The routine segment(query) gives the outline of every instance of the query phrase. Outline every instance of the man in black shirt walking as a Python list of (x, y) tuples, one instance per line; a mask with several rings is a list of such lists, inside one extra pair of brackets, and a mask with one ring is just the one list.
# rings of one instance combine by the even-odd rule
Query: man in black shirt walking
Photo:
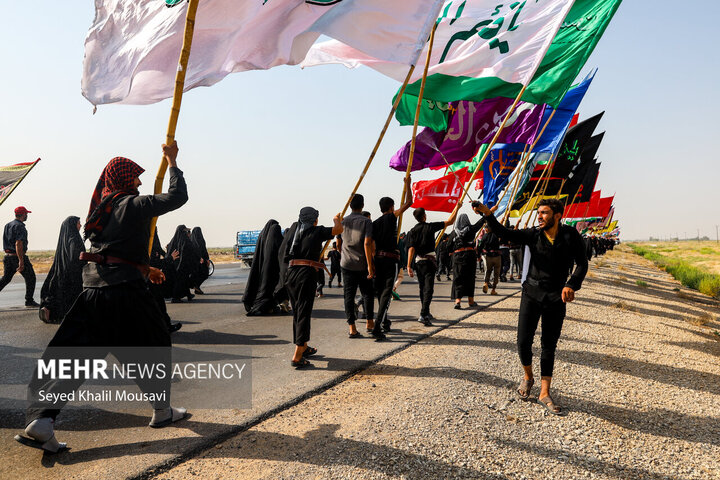
[(32, 265), (26, 254), (28, 242), (27, 230), (24, 223), (27, 222), (28, 214), (33, 212), (27, 210), (24, 206), (20, 206), (15, 209), (15, 220), (5, 225), (3, 236), (3, 246), (5, 254), (4, 261), (4, 273), (0, 281), (0, 291), (10, 282), (16, 272), (20, 273), (23, 277), (26, 285), (25, 307), (39, 307), (39, 304), (34, 301), (34, 293), (36, 281), (35, 273)]
[(432, 326), (430, 309), (434, 288), (435, 275), (437, 270), (437, 262), (435, 251), (435, 233), (454, 224), (459, 208), (456, 209), (447, 221), (427, 223), (425, 208), (414, 209), (413, 215), (419, 223), (408, 232), (408, 258), (407, 269), (411, 278), (415, 275), (411, 265), (415, 262), (418, 279), (421, 304), (421, 310), (418, 321), (426, 326)]
[(400, 252), (397, 241), (397, 218), (405, 212), (412, 205), (411, 182), (410, 175), (406, 179), (406, 186), (405, 190), (408, 194), (404, 204), (396, 211), (393, 199), (388, 197), (380, 198), (379, 205), (383, 215), (373, 222), (374, 258), (374, 290), (379, 302), (377, 319), (372, 330), (372, 335), (378, 342), (386, 338), (383, 331), (390, 331), (391, 322), (387, 319), (387, 313), (391, 298), (394, 283), (398, 273), (400, 257)]
[[(549, 390), (552, 378), (556, 348), (566, 311), (566, 304), (574, 300), (576, 291), (580, 289), (589, 267), (582, 238), (575, 228), (560, 223), (564, 208), (563, 203), (556, 199), (543, 199), (538, 204), (538, 218), (539, 228), (516, 230), (507, 229), (498, 222), (486, 206), (478, 202), (472, 203), (476, 213), (484, 215), (488, 224), (497, 235), (507, 241), (528, 246), (530, 253), (529, 270), (524, 284), (519, 314), (517, 342), (519, 354), (525, 377), (517, 390), (521, 399), (528, 399), (534, 382), (532, 370), (532, 343), (539, 321), (542, 316), (541, 357), (541, 390), (537, 401), (552, 414), (562, 415), (566, 412), (552, 400)], [(576, 267), (570, 276), (574, 263)]]

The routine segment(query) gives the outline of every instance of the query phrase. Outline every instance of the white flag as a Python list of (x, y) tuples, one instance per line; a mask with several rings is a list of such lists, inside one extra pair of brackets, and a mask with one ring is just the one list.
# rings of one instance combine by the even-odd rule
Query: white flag
[[(502, 3), (496, 0), (446, 0), (440, 14), (427, 76), (440, 75), (457, 79), (447, 89), (464, 98), (464, 90), (478, 90), (473, 79), (485, 78), (484, 87), (488, 85), (487, 79), (495, 79), (508, 84), (527, 85), (534, 73), (571, 7), (574, 0), (528, 0)], [(329, 63), (340, 63), (352, 68), (365, 65), (399, 81), (403, 80), (407, 72), (404, 66), (356, 49), (338, 40), (333, 40), (313, 45), (302, 66), (310, 66)], [(415, 82), (421, 78), (428, 50), (426, 46), (410, 82)], [(433, 94), (433, 80), (429, 80), (429, 98), (438, 99)]]
[[(413, 64), (426, 42), (443, 0), (201, 0), (197, 12), (193, 42), (186, 79), (185, 90), (215, 84), (230, 73), (301, 62), (316, 39), (323, 33), (374, 57), (403, 64)], [(169, 9), (163, 0), (95, 0), (96, 18), (86, 37), (81, 93), (93, 104), (121, 103), (126, 104), (149, 104), (171, 97), (184, 30), (186, 3)]]

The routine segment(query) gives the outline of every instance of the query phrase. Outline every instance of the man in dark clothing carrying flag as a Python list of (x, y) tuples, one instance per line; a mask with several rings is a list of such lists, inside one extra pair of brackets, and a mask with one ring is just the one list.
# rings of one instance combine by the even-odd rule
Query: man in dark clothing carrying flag
[[(54, 347), (67, 347), (80, 357), (85, 355), (85, 347), (96, 347), (114, 355), (121, 363), (136, 363), (138, 359), (130, 356), (126, 347), (153, 347), (142, 350), (153, 352), (154, 365), (161, 364), (165, 372), (170, 372), (170, 333), (158, 305), (146, 285), (146, 276), (155, 284), (163, 281), (163, 273), (150, 267), (148, 249), (152, 218), (180, 208), (188, 199), (185, 181), (176, 163), (178, 146), (174, 143), (169, 146), (163, 145), (164, 156), (169, 166), (170, 180), (168, 193), (140, 196), (138, 190), (141, 183), (139, 176), (144, 170), (129, 159), (118, 157), (111, 160), (105, 168), (93, 194), (84, 234), (91, 243), (91, 249), (81, 257), (89, 262), (83, 269), (83, 291), (65, 317), (42, 357), (46, 363), (55, 360), (50, 352)], [(28, 399), (32, 402), (27, 412), (25, 436), (15, 436), (20, 443), (54, 453), (65, 449), (66, 445), (58, 442), (54, 433), (54, 420), (67, 400), (58, 399), (50, 404), (42, 401), (41, 391), (58, 394), (75, 392), (85, 380), (79, 375), (70, 379), (47, 378), (36, 368), (28, 389)], [(156, 377), (139, 379), (135, 381), (148, 398), (153, 398), (154, 413), (149, 426), (158, 429), (186, 417), (186, 409), (170, 407), (170, 375)], [(163, 397), (157, 396), (157, 392), (167, 392)]]
[(418, 321), (426, 326), (432, 326), (431, 320), (430, 307), (434, 290), (435, 275), (437, 270), (437, 260), (435, 256), (435, 233), (454, 224), (459, 209), (459, 205), (447, 221), (427, 223), (425, 208), (414, 209), (413, 215), (419, 223), (408, 232), (408, 252), (407, 269), (410, 277), (414, 276), (412, 265), (416, 265), (421, 303), (421, 310)]
[[(542, 316), (541, 357), (541, 390), (537, 401), (552, 414), (562, 415), (566, 412), (552, 400), (549, 390), (553, 373), (555, 352), (566, 311), (566, 304), (574, 300), (576, 291), (580, 289), (588, 268), (583, 239), (575, 228), (559, 223), (563, 215), (563, 203), (557, 199), (544, 199), (538, 203), (538, 228), (511, 230), (504, 227), (494, 217), (491, 210), (479, 202), (472, 203), (476, 213), (484, 215), (488, 224), (497, 235), (512, 242), (528, 246), (530, 253), (529, 269), (524, 283), (519, 315), (517, 343), (520, 358), (525, 376), (518, 389), (518, 395), (523, 399), (528, 399), (534, 382), (532, 370), (532, 343), (539, 321)], [(573, 264), (577, 266), (568, 280)]]
[(289, 240), (283, 243), (280, 254), (283, 262), (289, 264), (285, 278), (285, 285), (292, 305), (293, 319), (293, 342), (295, 346), (294, 354), (291, 360), (291, 366), (297, 369), (309, 368), (312, 364), (305, 358), (315, 355), (318, 349), (307, 345), (310, 338), (312, 311), (316, 294), (318, 271), (324, 268), (324, 263), (319, 262), (322, 252), (324, 242), (343, 232), (339, 213), (333, 219), (333, 227), (318, 226), (319, 212), (312, 207), (305, 207), (300, 210), (298, 220), (286, 231), (285, 238)]
[(405, 212), (412, 204), (411, 178), (407, 175), (405, 190), (407, 194), (404, 204), (396, 211), (394, 201), (391, 197), (382, 197), (378, 204), (383, 215), (373, 222), (374, 258), (374, 290), (379, 303), (378, 308), (377, 320), (374, 324), (371, 334), (378, 341), (383, 341), (386, 337), (383, 332), (391, 331), (391, 322), (387, 319), (387, 314), (395, 281), (398, 274), (398, 268), (400, 260), (400, 252), (397, 241), (397, 218)]

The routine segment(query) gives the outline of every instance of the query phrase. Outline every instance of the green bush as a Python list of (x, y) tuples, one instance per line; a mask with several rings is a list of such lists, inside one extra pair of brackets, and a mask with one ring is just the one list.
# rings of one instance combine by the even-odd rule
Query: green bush
[(664, 269), (684, 285), (707, 295), (714, 297), (720, 297), (720, 275), (713, 274), (694, 266), (683, 260), (667, 258), (648, 249), (634, 244), (629, 244), (630, 248), (637, 254), (653, 262)]
[(640, 280), (637, 280), (636, 283), (639, 287), (647, 288), (648, 287), (648, 283), (644, 281)]

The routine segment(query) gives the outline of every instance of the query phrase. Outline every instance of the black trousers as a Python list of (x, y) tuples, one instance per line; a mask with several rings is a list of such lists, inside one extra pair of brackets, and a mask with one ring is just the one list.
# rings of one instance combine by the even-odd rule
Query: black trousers
[[(135, 363), (138, 359), (128, 358), (127, 348), (121, 355), (115, 347), (167, 347), (152, 349), (152, 363), (165, 363), (165, 372), (170, 372), (171, 345), (170, 334), (157, 303), (143, 281), (139, 281), (101, 288), (86, 288), (77, 299), (56, 332), (48, 347), (102, 347), (123, 363)], [(83, 379), (38, 379), (37, 369), (28, 388), (30, 398), (35, 398), (34, 392), (73, 392), (82, 385)], [(165, 379), (137, 378), (136, 383), (144, 393), (166, 392), (166, 400), (153, 403), (153, 408), (167, 408), (170, 404), (171, 377), (167, 375)], [(64, 404), (56, 404), (51, 408), (32, 403), (26, 414), (26, 425), (39, 418), (56, 418)], [(79, 360), (84, 356), (81, 348), (75, 351)], [(47, 361), (49, 357), (47, 350), (43, 356)], [(143, 356), (143, 362), (147, 361), (147, 356)]]
[(420, 315), (425, 317), (430, 315), (430, 305), (433, 297), (435, 276), (437, 269), (435, 262), (428, 260), (425, 260), (416, 262), (416, 273), (418, 278), (419, 290), (421, 302), (421, 310)]
[(391, 301), (393, 288), (398, 272), (398, 261), (388, 257), (375, 257), (375, 273), (374, 284), (375, 294), (378, 300), (378, 314), (377, 316), (378, 322), (375, 323), (374, 332), (379, 334), (382, 325), (389, 327), (391, 322), (386, 319), (387, 312)]
[(343, 288), (345, 311), (348, 325), (352, 325), (356, 323), (355, 302), (355, 297), (359, 287), (363, 300), (363, 305), (367, 320), (374, 320), (374, 300), (373, 281), (367, 278), (367, 271), (355, 271), (342, 268), (342, 274), (344, 278), (344, 284)]
[(331, 285), (333, 280), (337, 277), (338, 283), (339, 286), (342, 282), (342, 273), (340, 268), (339, 267), (336, 269), (331, 267), (329, 280), (329, 284)]
[[(26, 286), (26, 290), (25, 301), (31, 301), (34, 299), (34, 293), (36, 282), (36, 276), (32, 265), (28, 257), (24, 255), (24, 270), (20, 273), (24, 278)], [(8, 284), (9, 284), (16, 272), (19, 265), (19, 258), (15, 255), (5, 255), (3, 262), (4, 266), (4, 273), (0, 281), (0, 291)]]
[[(519, 313), (517, 340), (518, 352), (523, 366), (530, 366), (532, 362), (532, 347), (534, 336), (540, 319), (542, 316), (541, 351), (541, 376), (552, 376), (557, 343), (559, 338), (566, 313), (566, 305), (561, 299), (555, 300), (549, 300), (546, 295), (543, 301), (536, 300), (523, 292)], [(556, 294), (552, 298), (559, 298)]]
[(316, 292), (318, 273), (313, 267), (305, 266), (294, 266), (288, 268), (285, 286), (291, 302), (293, 317), (293, 343), (297, 346), (302, 346), (310, 340), (311, 318)]

